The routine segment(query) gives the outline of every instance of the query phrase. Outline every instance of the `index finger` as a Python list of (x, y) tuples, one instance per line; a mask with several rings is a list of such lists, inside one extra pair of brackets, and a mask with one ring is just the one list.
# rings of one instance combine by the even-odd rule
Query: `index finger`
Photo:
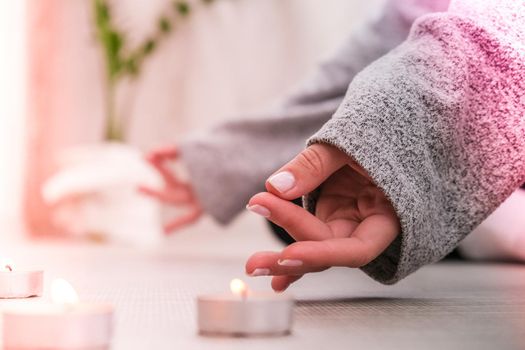
[(266, 208), (267, 214), (265, 218), (286, 230), (296, 241), (309, 240), (323, 240), (334, 236), (330, 226), (302, 207), (291, 202), (280, 198), (268, 192), (264, 192), (255, 195), (250, 200), (247, 209), (253, 211), (254, 206)]
[(158, 171), (163, 178), (166, 183), (170, 186), (177, 186), (182, 184), (182, 182), (168, 167), (165, 163), (166, 161), (173, 160), (177, 159), (179, 155), (179, 149), (175, 146), (167, 146), (153, 151), (146, 156), (147, 161)]
[(173, 160), (178, 158), (179, 154), (179, 152), (178, 147), (171, 145), (172, 146), (167, 146), (156, 149), (150, 152), (147, 156), (148, 161), (158, 163), (158, 162), (162, 162), (166, 160)]
[(266, 187), (268, 191), (284, 199), (291, 200), (298, 198), (314, 190), (330, 176), (336, 171), (343, 167), (348, 162), (349, 158), (346, 154), (331, 145), (325, 144), (314, 144), (304, 150), (292, 160), (281, 168), (266, 181)]

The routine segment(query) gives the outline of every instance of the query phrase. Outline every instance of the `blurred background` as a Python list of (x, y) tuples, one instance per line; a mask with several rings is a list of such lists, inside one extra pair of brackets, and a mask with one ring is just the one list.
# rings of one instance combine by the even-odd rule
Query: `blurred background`
[[(52, 0), (24, 1), (0, 1), (0, 218), (3, 236), (46, 237), (88, 234), (91, 240), (104, 241), (107, 228), (101, 221), (127, 221), (133, 211), (150, 212), (143, 226), (129, 222), (139, 231), (156, 231), (157, 208), (143, 202), (128, 212), (110, 207), (109, 201), (130, 202), (130, 194), (98, 194), (132, 173), (154, 184), (159, 180), (138, 163), (137, 155), (159, 145), (172, 144), (187, 134), (233, 118), (239, 119), (274, 103), (312, 71), (318, 61), (332, 52), (342, 40), (380, 5), (381, 0), (215, 0), (211, 1), (125, 0)], [(228, 228), (221, 228), (208, 218), (180, 233), (169, 241), (179, 245), (192, 245), (205, 239), (220, 239), (224, 245), (234, 241), (255, 249), (276, 244), (261, 219), (243, 215)], [(112, 163), (123, 171), (100, 175), (97, 168)], [(151, 241), (138, 239), (134, 243), (154, 243), (163, 240), (157, 231)], [(119, 142), (125, 148), (108, 150), (108, 141)], [(115, 230), (127, 230), (124, 225)]]

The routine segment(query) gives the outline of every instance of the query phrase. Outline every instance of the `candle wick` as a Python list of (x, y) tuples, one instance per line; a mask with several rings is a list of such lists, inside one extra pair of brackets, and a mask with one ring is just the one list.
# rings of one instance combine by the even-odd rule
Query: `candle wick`
[(10, 271), (11, 273), (13, 271), (12, 267), (9, 265), (7, 264), (3, 267), (6, 269)]

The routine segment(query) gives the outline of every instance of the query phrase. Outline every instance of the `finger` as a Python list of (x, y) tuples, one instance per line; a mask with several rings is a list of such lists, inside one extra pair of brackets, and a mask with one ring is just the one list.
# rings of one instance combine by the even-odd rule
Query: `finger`
[(175, 160), (179, 155), (179, 149), (175, 146), (168, 146), (155, 150), (146, 156), (147, 161), (160, 173), (164, 180), (168, 185), (177, 185), (181, 183), (181, 182), (167, 166), (165, 161), (171, 160)]
[[(282, 252), (257, 252), (248, 259), (245, 266), (246, 273), (250, 276), (254, 277), (274, 275), (282, 275), (299, 276), (309, 272), (314, 272), (314, 269), (304, 265), (301, 270), (301, 266), (295, 265), (293, 261), (284, 261), (282, 257)], [(322, 271), (326, 267), (322, 267), (315, 272)], [(287, 270), (290, 273), (286, 273)]]
[(167, 185), (173, 187), (173, 186), (177, 186), (183, 184), (183, 183), (174, 173), (171, 169), (169, 169), (165, 163), (161, 162), (150, 162), (150, 163), (160, 174), (164, 180)]
[(263, 216), (285, 229), (296, 241), (309, 240), (321, 240), (333, 238), (332, 230), (328, 225), (320, 220), (315, 216), (303, 208), (291, 202), (282, 199), (273, 194), (265, 192), (254, 195), (250, 200), (247, 209), (255, 213)]
[(159, 148), (154, 150), (148, 154), (146, 158), (151, 162), (159, 162), (167, 160), (173, 160), (179, 157), (179, 151), (177, 147), (175, 146), (167, 146), (165, 147)]
[(246, 274), (252, 277), (266, 276), (270, 275), (270, 271), (273, 265), (277, 265), (277, 263), (280, 258), (280, 252), (262, 251), (253, 254), (247, 261), (245, 266), (245, 270)]
[(195, 222), (199, 219), (202, 214), (202, 209), (199, 207), (195, 207), (186, 214), (180, 216), (164, 225), (164, 232), (168, 235), (179, 229), (183, 227), (191, 224)]
[(374, 215), (367, 218), (356, 228), (351, 237), (345, 238), (338, 238), (317, 242), (310, 241), (306, 242), (298, 242), (284, 249), (281, 256), (280, 265), (285, 265), (282, 261), (301, 261), (304, 267), (316, 269), (322, 267), (335, 266), (360, 267), (369, 263), (382, 253), (392, 242), (398, 234), (400, 230), (398, 221), (394, 216), (380, 215)]
[(364, 220), (356, 229), (351, 237), (330, 239), (322, 241), (311, 241), (297, 242), (285, 248), (278, 258), (274, 256), (271, 264), (267, 261), (262, 261), (253, 256), (248, 260), (247, 265), (252, 271), (263, 268), (268, 269), (267, 273), (274, 275), (300, 275), (312, 272), (318, 272), (332, 266), (360, 267), (366, 265), (382, 253), (392, 242), (400, 231), (399, 224), (396, 218), (383, 215), (374, 215)]
[(146, 195), (154, 198), (164, 203), (169, 204), (186, 204), (192, 201), (193, 197), (188, 189), (180, 186), (178, 189), (172, 189), (160, 191), (143, 185), (138, 185), (138, 191)]
[(284, 275), (286, 276), (275, 276), (272, 278), (271, 285), (272, 289), (277, 292), (282, 292), (286, 290), (290, 285), (298, 280), (304, 276), (302, 275), (292, 276), (288, 276)]
[(291, 161), (276, 172), (266, 182), (266, 187), (268, 191), (275, 194), (284, 199), (292, 200), (312, 191), (325, 181), (329, 176), (349, 162), (349, 157), (341, 151), (334, 147), (324, 144), (315, 144), (310, 146), (303, 151)]
[[(249, 260), (246, 265), (247, 274), (253, 277), (264, 276), (268, 276), (270, 272), (270, 267), (276, 264), (280, 257), (280, 252), (263, 251), (254, 254)], [(289, 285), (296, 281), (302, 277), (302, 275), (298, 275), (296, 276), (276, 276), (272, 278), (271, 287), (277, 292), (281, 292), (287, 289)], [(268, 266), (268, 268), (263, 268), (259, 267), (258, 269), (254, 268), (257, 266)]]

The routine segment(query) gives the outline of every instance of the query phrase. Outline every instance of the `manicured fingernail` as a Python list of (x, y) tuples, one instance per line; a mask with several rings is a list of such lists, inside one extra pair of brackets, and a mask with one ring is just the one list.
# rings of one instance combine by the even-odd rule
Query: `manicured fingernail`
[(293, 267), (303, 266), (303, 261), (299, 260), (286, 259), (282, 260), (278, 260), (278, 265), (282, 266)]
[(253, 277), (264, 276), (268, 276), (270, 274), (270, 270), (266, 268), (257, 268), (249, 275)]
[(268, 179), (268, 182), (277, 190), (282, 193), (286, 192), (295, 186), (295, 178), (293, 174), (289, 172), (286, 171), (275, 174)]
[(257, 204), (252, 206), (248, 205), (245, 207), (252, 212), (262, 216), (266, 218), (270, 217), (271, 214), (270, 211), (265, 207)]

